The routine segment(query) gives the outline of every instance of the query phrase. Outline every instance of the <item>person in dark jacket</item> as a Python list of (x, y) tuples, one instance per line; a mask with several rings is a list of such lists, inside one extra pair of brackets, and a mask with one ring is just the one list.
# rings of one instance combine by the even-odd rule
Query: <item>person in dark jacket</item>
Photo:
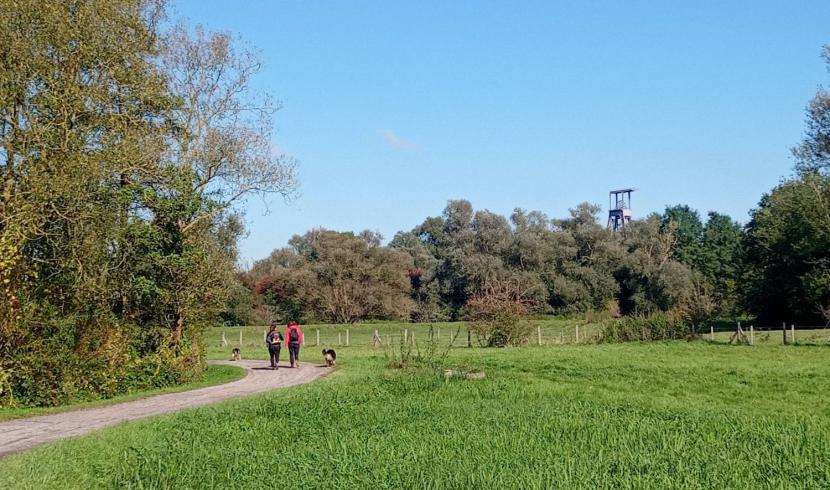
[(290, 358), (290, 365), (292, 368), (299, 367), (299, 356), (300, 346), (304, 343), (303, 333), (302, 331), (296, 322), (290, 322), (287, 326), (285, 334), (285, 339), (288, 343), (289, 354)]
[(266, 342), (270, 357), (271, 369), (275, 370), (278, 369), (279, 358), (280, 356), (281, 346), (284, 340), (283, 335), (278, 330), (277, 323), (272, 323), (270, 326), (270, 330), (266, 337)]

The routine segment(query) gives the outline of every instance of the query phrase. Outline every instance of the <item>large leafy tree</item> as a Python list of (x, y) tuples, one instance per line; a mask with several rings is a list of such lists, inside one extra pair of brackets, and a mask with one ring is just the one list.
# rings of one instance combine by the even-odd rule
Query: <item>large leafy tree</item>
[(283, 321), (309, 319), (341, 323), (352, 323), (371, 318), (386, 319), (407, 319), (414, 307), (410, 297), (411, 280), (408, 274), (414, 266), (411, 256), (401, 251), (379, 245), (379, 236), (371, 232), (363, 233), (359, 236), (326, 230), (312, 230), (304, 235), (292, 237), (289, 248), (277, 251), (269, 258), (256, 264), (253, 271), (262, 274), (256, 283), (255, 291), (266, 305), (273, 307), (274, 317)]
[(686, 205), (676, 205), (667, 207), (661, 219), (663, 231), (673, 233), (675, 241), (672, 254), (673, 258), (691, 267), (695, 267), (701, 262), (701, 242), (704, 226), (697, 211)]
[(809, 174), (797, 179), (783, 183), (763, 197), (747, 228), (747, 255), (751, 266), (749, 300), (751, 310), (765, 320), (814, 322), (823, 321), (820, 312), (830, 304), (830, 177), (814, 174)]
[(439, 261), (429, 250), (428, 246), (423, 242), (412, 232), (400, 232), (389, 242), (389, 247), (406, 253), (413, 259), (413, 266), (407, 270), (407, 276), (410, 280), (411, 295), (415, 305), (410, 317), (415, 321), (436, 321), (446, 319), (447, 315), (441, 303), (436, 275)]
[[(765, 319), (780, 321), (826, 321), (825, 314), (830, 306), (830, 185), (830, 94), (821, 87), (806, 109), (806, 131), (802, 142), (793, 149), (797, 178), (782, 183), (762, 198), (747, 228), (747, 259), (749, 274), (748, 302), (752, 311)], [(830, 45), (823, 49), (823, 56), (830, 69)]]
[(620, 289), (612, 273), (619, 263), (619, 243), (610, 232), (601, 226), (598, 220), (599, 206), (588, 203), (582, 203), (569, 211), (570, 218), (554, 221), (555, 229), (551, 243), (557, 252), (555, 260), (545, 277), (550, 292), (549, 303), (556, 312), (572, 313), (593, 310), (616, 309), (616, 299)]
[(744, 278), (743, 249), (744, 235), (741, 225), (726, 215), (714, 212), (710, 212), (703, 230), (699, 255), (700, 260), (696, 264), (697, 269), (702, 273), (710, 286), (712, 296), (717, 306), (717, 314), (728, 316), (740, 313), (742, 286)]
[[(97, 396), (141, 385), (173, 382), (199, 372), (203, 365), (199, 337), (199, 327), (215, 321), (231, 282), (241, 222), (235, 214), (235, 203), (253, 192), (290, 194), (294, 186), (293, 162), (270, 153), (270, 115), (276, 107), (257, 104), (247, 86), (259, 64), (244, 51), (236, 51), (228, 35), (193, 33), (180, 26), (163, 33), (164, 2), (157, 0), (91, 0), (63, 2), (22, 1), (0, 3), (0, 272), (4, 298), (0, 305), (0, 370), (10, 371), (11, 391), (0, 386), (2, 401), (52, 404), (74, 396)], [(259, 107), (253, 117), (246, 114), (249, 107)]]
[(620, 266), (613, 272), (620, 285), (620, 306), (623, 313), (648, 314), (676, 309), (691, 310), (696, 308), (695, 303), (699, 300), (693, 271), (686, 265), (673, 259), (675, 253), (677, 240), (674, 227), (667, 228), (663, 219), (655, 213), (642, 220), (633, 222), (624, 242), (625, 251), (620, 260)]
[(176, 177), (159, 192), (152, 190), (152, 210), (156, 218), (165, 220), (169, 247), (156, 256), (156, 270), (163, 271), (151, 279), (168, 293), (160, 298), (165, 307), (156, 309), (164, 314), (172, 330), (171, 345), (179, 346), (187, 324), (203, 323), (215, 314), (214, 308), (207, 312), (204, 305), (221, 305), (223, 286), (231, 282), (236, 249), (214, 243), (213, 236), (221, 230), (226, 242), (234, 243), (243, 230), (234, 211), (237, 204), (254, 195), (278, 194), (289, 199), (296, 189), (295, 163), (290, 157), (276, 152), (272, 143), (274, 114), (281, 107), (270, 95), (256, 92), (250, 88), (250, 81), (262, 66), (256, 53), (235, 43), (227, 32), (208, 33), (200, 25), (193, 29), (178, 23), (165, 34), (163, 46), (158, 59), (169, 91), (178, 102), (167, 115), (172, 131), (165, 148), (163, 170)]
[[(830, 174), (830, 93), (824, 88), (820, 88), (817, 94), (809, 103), (806, 110), (806, 130), (803, 141), (792, 150), (796, 160), (796, 170), (802, 174), (813, 173)], [(825, 46), (822, 55), (827, 63), (828, 71), (830, 71), (830, 46)]]
[[(121, 286), (130, 279), (127, 269), (142, 237), (132, 236), (135, 209), (142, 207), (139, 190), (132, 184), (156, 172), (165, 140), (164, 114), (174, 103), (165, 88), (164, 78), (151, 61), (158, 53), (157, 23), (162, 5), (149, 0), (102, 0), (82, 2), (47, 2), (25, 1), (0, 3), (0, 170), (3, 192), (0, 201), (0, 240), (3, 250), (2, 274), (6, 298), (0, 307), (2, 368), (11, 370), (16, 396), (33, 403), (48, 404), (73, 395), (64, 381), (73, 370), (89, 374), (94, 369), (86, 359), (113, 369), (125, 354), (125, 330), (116, 327), (118, 315), (123, 312), (128, 292)], [(72, 389), (96, 391), (94, 375), (90, 381), (76, 383)], [(21, 389), (33, 381), (36, 389)]]

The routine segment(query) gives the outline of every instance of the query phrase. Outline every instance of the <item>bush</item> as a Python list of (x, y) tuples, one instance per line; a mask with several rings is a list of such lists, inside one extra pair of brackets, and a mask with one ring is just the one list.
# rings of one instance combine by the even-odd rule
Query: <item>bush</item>
[(676, 313), (656, 313), (648, 316), (630, 316), (604, 324), (600, 330), (596, 341), (600, 343), (607, 343), (641, 341), (690, 340), (697, 337), (693, 325), (681, 315)]
[(11, 372), (0, 367), (0, 407), (5, 406), (14, 406), (15, 404), (14, 398), (12, 396), (11, 386), (9, 382), (11, 376)]
[(532, 310), (532, 305), (518, 291), (514, 286), (503, 284), (488, 289), (486, 292), (475, 295), (466, 304), (468, 324), (470, 329), (477, 337), (480, 344), (491, 347), (497, 346), (520, 345), (526, 342), (532, 331), (532, 327), (527, 320)]
[[(106, 326), (90, 326), (79, 315), (72, 315), (61, 319), (43, 318), (39, 326), (32, 325), (27, 331), (31, 339), (0, 362), (0, 406), (55, 406), (73, 402), (107, 398), (124, 393), (178, 384), (193, 380), (204, 371), (205, 366), (196, 329), (190, 329), (177, 350), (167, 347), (166, 335), (160, 346), (158, 341), (147, 338), (148, 333), (134, 327), (124, 326), (114, 322)], [(155, 344), (149, 349), (144, 345), (148, 343)]]

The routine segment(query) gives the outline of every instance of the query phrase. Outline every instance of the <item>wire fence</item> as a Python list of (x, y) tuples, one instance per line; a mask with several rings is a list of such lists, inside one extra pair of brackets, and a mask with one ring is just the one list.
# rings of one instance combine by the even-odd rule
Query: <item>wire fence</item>
[(780, 327), (773, 327), (769, 326), (757, 327), (751, 324), (747, 326), (736, 323), (734, 328), (727, 330), (710, 328), (709, 332), (703, 335), (704, 339), (714, 343), (722, 343), (735, 344), (742, 343), (748, 345), (826, 345), (830, 343), (830, 330), (826, 326), (808, 325), (799, 325), (783, 323)]
[[(428, 342), (456, 348), (478, 347), (482, 344), (463, 322), (435, 324), (402, 324), (312, 325), (303, 326), (305, 347), (336, 348), (362, 347), (379, 348), (398, 345), (402, 342), (424, 345)], [(802, 326), (788, 325), (784, 328), (742, 326), (739, 332), (737, 327), (732, 329), (719, 328), (699, 329), (698, 334), (702, 340), (718, 344), (775, 345), (828, 345), (830, 341), (830, 329), (820, 326)], [(595, 343), (602, 327), (599, 323), (572, 322), (540, 322), (533, 325), (531, 332), (524, 345), (531, 346), (580, 345)], [(210, 331), (207, 339), (209, 348), (229, 351), (234, 348), (249, 349), (264, 349), (267, 328), (262, 326), (246, 326), (242, 327), (219, 327)]]
[[(480, 339), (462, 322), (435, 325), (423, 324), (377, 324), (355, 325), (309, 325), (303, 327), (304, 337), (303, 345), (307, 347), (380, 347), (398, 344), (403, 341), (421, 344), (430, 341), (442, 346), (465, 347), (477, 347), (481, 345)], [(540, 323), (532, 326), (531, 332), (524, 345), (552, 345), (581, 344), (593, 342), (600, 328), (599, 324), (557, 324), (553, 325)], [(233, 348), (238, 347), (247, 349), (265, 346), (266, 327), (246, 326), (244, 327), (225, 327), (214, 329), (209, 333), (208, 342), (211, 347)]]

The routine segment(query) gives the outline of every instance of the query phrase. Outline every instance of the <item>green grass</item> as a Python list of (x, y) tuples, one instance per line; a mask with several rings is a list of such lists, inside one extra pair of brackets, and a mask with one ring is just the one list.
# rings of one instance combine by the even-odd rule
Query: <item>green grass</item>
[[(454, 348), (467, 348), (467, 328), (463, 322), (451, 323), (415, 324), (403, 322), (377, 322), (352, 325), (319, 324), (303, 325), (306, 355), (316, 355), (321, 347), (334, 348), (339, 352), (370, 347), (376, 329), (384, 344), (376, 346), (375, 351), (382, 352), (390, 342), (394, 345), (398, 344), (405, 331), (409, 339), (413, 335), (421, 344), (429, 338), (431, 327), (433, 339), (441, 345), (449, 345), (451, 337), (457, 336), (453, 342)], [(244, 359), (267, 359), (267, 352), (264, 341), (265, 326), (246, 326), (242, 327), (220, 327), (209, 329), (206, 338), (209, 359), (230, 359), (232, 348), (241, 346)], [(530, 321), (533, 327), (529, 347), (538, 347), (538, 326), (543, 346), (571, 345), (576, 343), (578, 327), (580, 344), (592, 342), (601, 327), (598, 323), (588, 323), (584, 320), (551, 317)], [(830, 329), (815, 328), (811, 329), (796, 329), (796, 342), (800, 345), (830, 345)], [(783, 345), (781, 329), (755, 329), (754, 338), (756, 346)], [(715, 340), (711, 342), (709, 331), (704, 327), (700, 333), (702, 340), (716, 344), (727, 344), (733, 332), (734, 325), (728, 322), (722, 322), (715, 330)], [(474, 347), (479, 347), (476, 337), (472, 335), (471, 340)], [(228, 345), (221, 343), (223, 333)], [(745, 325), (745, 332), (749, 337), (749, 326)], [(243, 335), (240, 345), (240, 331)], [(318, 331), (320, 341), (317, 345)]]
[(426, 369), (386, 370), (384, 350), (364, 346), (339, 349), (338, 371), (314, 383), (123, 425), (0, 460), (0, 488), (249, 488), (288, 485), (299, 488), (825, 488), (830, 486), (830, 365), (826, 346), (730, 346), (705, 342), (562, 346), (497, 349), (454, 349), (444, 362), (448, 366), (464, 366), (485, 370), (485, 380), (445, 379), (441, 373)]
[[(375, 329), (384, 344), (398, 344), (405, 331), (409, 339), (414, 332), (416, 340), (422, 342), (428, 340), (431, 327), (434, 340), (443, 345), (449, 345), (451, 337), (457, 336), (452, 344), (459, 348), (465, 348), (467, 344), (467, 328), (463, 322), (452, 323), (440, 322), (429, 324), (415, 324), (404, 322), (376, 322), (352, 325), (314, 324), (302, 326), (305, 336), (305, 347), (310, 351), (318, 351), (317, 347), (332, 347), (339, 351), (345, 349), (371, 347)], [(264, 343), (265, 326), (247, 326), (243, 327), (217, 327), (209, 330), (206, 338), (209, 359), (229, 359), (232, 348), (241, 346), (243, 357), (251, 359), (267, 358), (267, 352)], [(576, 332), (578, 326), (580, 343), (587, 342), (597, 331), (600, 326), (580, 320), (573, 320), (552, 317), (539, 320), (532, 320), (533, 332), (530, 345), (538, 344), (537, 326), (541, 329), (543, 345), (573, 344), (576, 339)], [(475, 347), (479, 346), (476, 337), (472, 335), (471, 340)], [(229, 345), (223, 345), (221, 341), (223, 333)], [(321, 343), (317, 346), (317, 332)], [(242, 342), (240, 345), (240, 331), (242, 335)], [(377, 350), (383, 350), (383, 346), (379, 346)], [(347, 336), (349, 343), (346, 347)]]
[(56, 407), (14, 408), (0, 408), (0, 421), (30, 416), (51, 414), (73, 410), (98, 407), (137, 399), (155, 395), (185, 391), (234, 381), (245, 376), (246, 372), (243, 368), (225, 365), (209, 365), (203, 377), (197, 381), (167, 388), (140, 391), (121, 395), (113, 398), (77, 403)]

